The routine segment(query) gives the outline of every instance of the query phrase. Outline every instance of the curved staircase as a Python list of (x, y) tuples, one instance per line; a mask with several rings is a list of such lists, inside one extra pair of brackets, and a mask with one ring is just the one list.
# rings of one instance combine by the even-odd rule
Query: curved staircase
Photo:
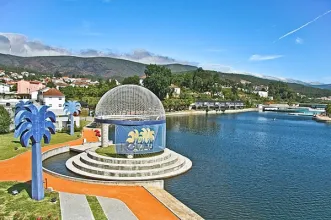
[(73, 172), (80, 175), (94, 179), (120, 181), (118, 180), (129, 181), (150, 180), (163, 179), (179, 175), (189, 170), (192, 166), (192, 162), (187, 158), (175, 152), (168, 149), (165, 149), (163, 153), (159, 155), (143, 158), (128, 159), (107, 157), (98, 154), (92, 150), (81, 153), (67, 160), (66, 167)]

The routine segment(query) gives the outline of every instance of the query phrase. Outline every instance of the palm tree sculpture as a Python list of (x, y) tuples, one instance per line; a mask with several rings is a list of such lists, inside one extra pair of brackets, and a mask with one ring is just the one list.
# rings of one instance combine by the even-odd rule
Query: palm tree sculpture
[(70, 135), (74, 135), (74, 119), (73, 115), (76, 113), (78, 115), (81, 108), (81, 104), (79, 102), (75, 101), (66, 101), (64, 105), (64, 110), (65, 114), (69, 114), (70, 120)]
[(25, 102), (21, 100), (21, 101), (18, 102), (15, 106), (15, 116), (19, 111), (24, 110), (25, 110), (25, 106), (32, 104), (32, 103), (31, 101), (27, 101)]
[(41, 141), (43, 137), (44, 143), (48, 144), (51, 138), (51, 134), (55, 134), (55, 127), (53, 123), (55, 120), (55, 115), (52, 111), (47, 111), (48, 106), (42, 106), (38, 109), (35, 105), (31, 104), (25, 106), (22, 110), (17, 113), (15, 117), (15, 124), (16, 126), (14, 134), (15, 138), (20, 137), (20, 141), (23, 147), (27, 147), (30, 140), (32, 143), (32, 199), (38, 200), (42, 200), (44, 197), (43, 177), (42, 168)]

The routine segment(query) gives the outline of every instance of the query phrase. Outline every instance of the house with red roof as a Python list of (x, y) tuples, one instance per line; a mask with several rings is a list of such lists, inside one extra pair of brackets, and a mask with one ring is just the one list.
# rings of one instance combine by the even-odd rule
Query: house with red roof
[(51, 88), (47, 90), (42, 92), (42, 94), (40, 97), (40, 104), (50, 106), (50, 109), (63, 109), (63, 108), (65, 101), (65, 96), (62, 92), (57, 89), (53, 88)]
[[(67, 115), (65, 114), (63, 110), (65, 101), (65, 96), (62, 92), (57, 89), (53, 88), (46, 88), (39, 91), (39, 96), (38, 100), (41, 105), (46, 105), (50, 107), (49, 110), (53, 111), (55, 113), (56, 117), (56, 121), (55, 125), (56, 129), (60, 130), (66, 127), (70, 126), (70, 121)], [(80, 125), (80, 118), (81, 117), (78, 116), (74, 117), (74, 122), (78, 128)]]

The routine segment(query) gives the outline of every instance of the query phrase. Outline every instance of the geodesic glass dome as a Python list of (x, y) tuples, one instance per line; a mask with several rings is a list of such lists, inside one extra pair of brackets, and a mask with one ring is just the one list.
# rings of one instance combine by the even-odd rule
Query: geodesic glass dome
[(143, 87), (136, 85), (123, 85), (114, 88), (104, 94), (96, 106), (96, 110), (95, 114), (97, 119), (124, 120), (135, 120), (139, 121), (154, 120), (165, 120), (165, 112), (163, 106), (161, 102), (156, 95), (149, 90)]
[[(162, 104), (156, 95), (149, 90), (143, 87), (135, 85), (123, 85), (110, 90), (105, 94), (103, 96), (97, 104), (95, 121), (102, 124), (111, 124), (115, 125), (114, 140), (116, 153), (121, 154), (143, 154), (159, 152), (164, 150), (166, 146), (166, 129), (165, 112)], [(106, 135), (106, 141), (108, 141), (108, 132), (105, 130), (102, 135)]]

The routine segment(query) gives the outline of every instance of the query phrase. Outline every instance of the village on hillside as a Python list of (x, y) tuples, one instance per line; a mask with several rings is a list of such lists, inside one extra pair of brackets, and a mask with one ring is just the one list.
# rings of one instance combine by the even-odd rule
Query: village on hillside
[[(146, 75), (129, 77), (125, 79), (120, 83), (115, 79), (107, 79), (106, 83), (99, 80), (93, 80), (87, 76), (81, 77), (67, 76), (62, 73), (58, 73), (51, 75), (42, 75), (27, 71), (19, 72), (6, 71), (0, 69), (0, 103), (13, 117), (13, 107), (21, 100), (25, 101), (29, 100), (38, 105), (47, 105), (58, 116), (56, 124), (56, 129), (62, 129), (66, 127), (68, 119), (63, 110), (63, 106), (66, 100), (76, 100), (80, 102), (85, 109), (84, 116), (91, 116), (96, 104), (104, 93), (110, 89), (121, 84), (136, 84), (147, 87), (144, 83), (146, 79)], [(273, 103), (275, 91), (267, 85), (252, 85), (250, 81), (242, 80), (238, 83), (234, 85), (219, 82), (219, 78), (208, 87), (204, 82), (201, 82), (202, 89), (198, 88), (192, 89), (195, 85), (190, 87), (185, 85), (185, 80), (181, 79), (179, 74), (172, 77), (172, 83), (168, 86), (167, 91), (164, 97), (160, 97), (166, 110), (169, 111), (177, 111), (195, 109), (212, 109), (214, 110), (227, 108), (232, 109), (248, 107), (255, 107), (260, 103)], [(293, 95), (301, 99), (312, 99), (303, 95), (297, 93)], [(327, 101), (331, 101), (331, 97), (321, 97), (314, 100)], [(79, 125), (79, 118), (75, 124)], [(155, 93), (152, 88), (149, 88)]]

